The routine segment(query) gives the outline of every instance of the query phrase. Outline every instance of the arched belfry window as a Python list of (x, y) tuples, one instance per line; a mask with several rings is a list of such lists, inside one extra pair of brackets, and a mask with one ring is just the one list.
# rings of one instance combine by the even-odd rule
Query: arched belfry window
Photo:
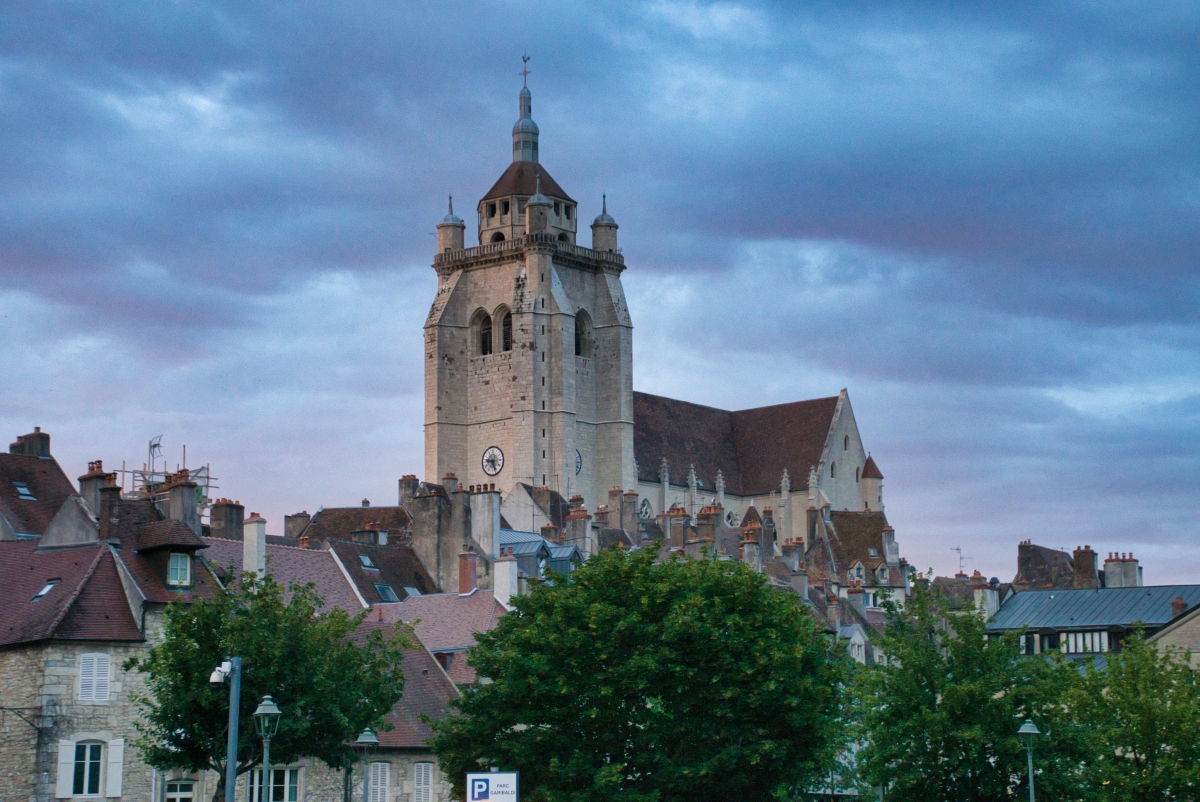
[(478, 354), (482, 356), (489, 355), (493, 352), (493, 324), (490, 316), (481, 311), (477, 314), (476, 331)]
[(561, 242), (569, 242), (569, 236), (565, 233), (560, 233), (557, 239)]
[(591, 344), (592, 330), (590, 318), (584, 310), (580, 309), (577, 313), (575, 319), (575, 356), (591, 357), (592, 343)]
[(498, 232), (493, 233), (490, 240), (493, 243), (501, 242), (505, 240), (503, 232), (496, 231)]
[(502, 319), (502, 350), (507, 352), (512, 350), (512, 313), (506, 310), (503, 314)]

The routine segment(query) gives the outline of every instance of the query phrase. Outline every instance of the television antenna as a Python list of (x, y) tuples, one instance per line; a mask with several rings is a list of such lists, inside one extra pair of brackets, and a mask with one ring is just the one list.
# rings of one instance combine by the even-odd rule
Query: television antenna
[(965, 559), (963, 555), (961, 547), (954, 547), (949, 550), (958, 553), (958, 573), (962, 574), (966, 571), (964, 571)]

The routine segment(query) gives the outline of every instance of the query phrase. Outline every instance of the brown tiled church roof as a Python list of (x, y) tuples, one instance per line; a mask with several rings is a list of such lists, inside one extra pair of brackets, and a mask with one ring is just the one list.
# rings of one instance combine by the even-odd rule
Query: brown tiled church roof
[(741, 496), (764, 495), (778, 490), (784, 468), (789, 472), (793, 489), (806, 489), (809, 469), (819, 463), (838, 403), (838, 396), (737, 411), (728, 411), (634, 391), (634, 447), (639, 481), (657, 483), (661, 459), (668, 460), (672, 484), (685, 484), (690, 466), (694, 466), (706, 492), (714, 489), (717, 470), (721, 470), (727, 492)]
[(540, 188), (543, 195), (575, 203), (575, 201), (566, 194), (550, 175), (544, 166), (536, 162), (518, 161), (511, 164), (484, 197), (483, 200), (519, 195), (532, 196), (538, 188), (538, 178), (540, 174)]

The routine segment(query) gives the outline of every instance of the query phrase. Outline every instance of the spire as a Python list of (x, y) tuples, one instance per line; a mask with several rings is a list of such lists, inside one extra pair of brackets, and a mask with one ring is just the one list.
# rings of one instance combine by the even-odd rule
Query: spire
[(464, 222), (454, 214), (453, 207), (452, 194), (449, 198), (449, 204), (448, 215), (444, 217), (439, 226), (449, 225), (456, 226), (465, 226)]
[(521, 74), (525, 82), (519, 96), (519, 118), (512, 131), (513, 141), (513, 162), (523, 161), (532, 162), (538, 162), (538, 128), (531, 115), (531, 93), (527, 85), (527, 77), (530, 72), (527, 66), (529, 59), (528, 55), (523, 55), (522, 60), (526, 64)]

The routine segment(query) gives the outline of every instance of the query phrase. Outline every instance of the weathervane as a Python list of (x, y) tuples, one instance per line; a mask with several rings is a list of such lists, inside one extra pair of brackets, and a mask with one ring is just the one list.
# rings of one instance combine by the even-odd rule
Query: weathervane
[(527, 87), (527, 76), (532, 72), (528, 70), (527, 64), (530, 59), (527, 54), (523, 54), (522, 58), (523, 64), (523, 70), (520, 74), (523, 78), (524, 82), (524, 86)]

